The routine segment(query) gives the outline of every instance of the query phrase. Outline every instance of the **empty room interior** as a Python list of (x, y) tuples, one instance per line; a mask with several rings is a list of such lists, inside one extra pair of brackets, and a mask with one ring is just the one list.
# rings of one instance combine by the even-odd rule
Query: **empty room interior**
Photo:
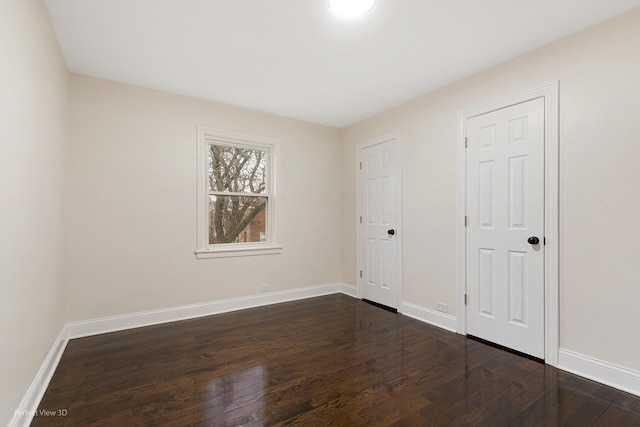
[(639, 0), (517, 2), (504, 0), (442, 2), (381, 0), (241, 0), (0, 0), (0, 288), (1, 337), (0, 425), (640, 425), (640, 226), (640, 120), (640, 4)]

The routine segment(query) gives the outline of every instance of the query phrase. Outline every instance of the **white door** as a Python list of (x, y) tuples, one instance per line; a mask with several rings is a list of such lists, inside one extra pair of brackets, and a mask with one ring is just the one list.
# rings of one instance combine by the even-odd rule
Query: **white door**
[(392, 308), (397, 309), (399, 240), (397, 227), (399, 170), (399, 141), (397, 137), (376, 142), (360, 147), (359, 152), (358, 188), (359, 216), (358, 242), (359, 246), (360, 287), (363, 298)]
[(539, 358), (544, 358), (544, 98), (539, 98), (472, 118), (466, 120), (467, 152), (466, 188), (467, 232), (467, 333)]

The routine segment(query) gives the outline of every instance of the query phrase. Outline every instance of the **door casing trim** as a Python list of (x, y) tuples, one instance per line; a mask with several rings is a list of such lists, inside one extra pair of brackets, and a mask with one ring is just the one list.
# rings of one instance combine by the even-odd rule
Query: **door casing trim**
[(363, 270), (364, 257), (361, 242), (362, 235), (359, 217), (362, 213), (362, 193), (359, 163), (363, 160), (361, 154), (363, 149), (386, 142), (395, 141), (395, 145), (397, 158), (396, 179), (396, 192), (397, 196), (396, 215), (396, 231), (395, 237), (397, 246), (396, 251), (396, 279), (397, 283), (396, 296), (396, 307), (391, 307), (396, 309), (400, 312), (402, 305), (402, 280), (403, 276), (402, 255), (402, 237), (403, 233), (402, 222), (402, 192), (401, 145), (401, 133), (399, 129), (356, 144), (356, 160), (355, 164), (356, 178), (356, 251), (357, 257), (356, 262), (357, 298), (363, 299), (363, 279), (359, 275), (360, 270)]
[(461, 111), (458, 115), (457, 168), (457, 258), (456, 262), (457, 270), (457, 307), (458, 333), (466, 336), (466, 309), (465, 304), (466, 282), (466, 230), (465, 226), (466, 204), (466, 155), (465, 144), (467, 119), (535, 99), (544, 98), (545, 141), (544, 154), (544, 212), (545, 262), (544, 280), (545, 318), (545, 363), (554, 366), (558, 366), (559, 344), (559, 271), (558, 232), (559, 210), (558, 202), (559, 180), (559, 154), (558, 150), (559, 120), (559, 82), (555, 81), (545, 85), (485, 104)]

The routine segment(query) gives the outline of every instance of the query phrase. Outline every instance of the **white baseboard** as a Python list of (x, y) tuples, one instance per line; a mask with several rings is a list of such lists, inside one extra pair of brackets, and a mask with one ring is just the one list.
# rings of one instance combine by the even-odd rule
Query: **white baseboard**
[(557, 367), (562, 370), (584, 377), (635, 395), (640, 396), (640, 372), (594, 358), (560, 348), (559, 353), (559, 362)]
[(195, 318), (262, 306), (342, 292), (342, 284), (337, 283), (282, 291), (270, 292), (249, 296), (168, 308), (107, 317), (85, 321), (69, 323), (65, 326), (69, 339), (95, 335), (176, 321)]
[(408, 316), (421, 321), (453, 332), (457, 332), (457, 320), (455, 316), (450, 315), (426, 308), (404, 301), (403, 300), (398, 311), (404, 315)]
[(352, 297), (357, 298), (357, 288), (354, 286), (349, 285), (345, 283), (341, 283), (341, 293)]
[(14, 414), (9, 424), (9, 427), (24, 427), (29, 426), (32, 420), (35, 415), (41, 400), (58, 365), (68, 341), (66, 338), (66, 331), (64, 327), (56, 339), (21, 402), (19, 406), (14, 412)]

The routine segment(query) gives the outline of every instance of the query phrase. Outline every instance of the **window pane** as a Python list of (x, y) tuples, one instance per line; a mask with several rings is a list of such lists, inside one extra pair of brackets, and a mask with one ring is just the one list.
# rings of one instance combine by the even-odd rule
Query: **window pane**
[(266, 163), (267, 151), (255, 149), (230, 147), (221, 145), (209, 145), (208, 153), (209, 183), (209, 191), (218, 191), (240, 193), (266, 194)]
[(261, 242), (267, 241), (266, 229), (267, 197), (209, 195), (209, 244), (228, 243)]

